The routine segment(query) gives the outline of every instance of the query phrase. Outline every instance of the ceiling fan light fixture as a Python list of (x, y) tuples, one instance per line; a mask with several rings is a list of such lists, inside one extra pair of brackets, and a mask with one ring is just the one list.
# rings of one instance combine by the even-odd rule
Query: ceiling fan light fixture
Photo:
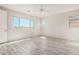
[(27, 10), (27, 12), (31, 12), (31, 10)]
[(45, 10), (41, 8), (40, 11), (44, 11)]

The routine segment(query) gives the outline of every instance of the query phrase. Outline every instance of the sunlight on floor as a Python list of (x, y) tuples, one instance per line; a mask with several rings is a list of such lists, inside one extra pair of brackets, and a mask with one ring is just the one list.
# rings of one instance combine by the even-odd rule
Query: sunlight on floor
[(42, 39), (47, 39), (47, 37), (43, 36), (39, 37)]

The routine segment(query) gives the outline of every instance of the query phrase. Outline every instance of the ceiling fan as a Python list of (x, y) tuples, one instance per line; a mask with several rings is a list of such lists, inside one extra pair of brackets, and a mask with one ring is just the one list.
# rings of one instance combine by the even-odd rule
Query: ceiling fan
[(40, 9), (39, 9), (41, 13), (45, 13), (49, 11), (47, 10), (45, 5), (40, 5)]

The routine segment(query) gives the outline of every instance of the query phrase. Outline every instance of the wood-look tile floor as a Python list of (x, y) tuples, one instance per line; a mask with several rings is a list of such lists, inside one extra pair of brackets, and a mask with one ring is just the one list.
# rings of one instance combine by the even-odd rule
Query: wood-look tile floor
[(79, 55), (79, 42), (77, 41), (71, 41), (63, 39), (51, 38), (44, 38), (34, 37), (36, 38), (31, 38), (27, 39), (17, 42), (12, 43), (10, 44), (0, 45), (0, 55)]

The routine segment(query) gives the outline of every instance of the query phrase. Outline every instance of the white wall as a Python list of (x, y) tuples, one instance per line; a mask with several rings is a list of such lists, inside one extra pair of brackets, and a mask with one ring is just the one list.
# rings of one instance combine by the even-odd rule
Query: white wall
[[(40, 18), (32, 16), (25, 14), (10, 10), (9, 9), (7, 13), (8, 15), (8, 19), (7, 17), (8, 23), (7, 21), (8, 25), (8, 41), (17, 40), (18, 39), (25, 38), (33, 36), (36, 36), (40, 34), (41, 33), (45, 35), (53, 37), (62, 38), (68, 39), (75, 40), (79, 39), (79, 29), (70, 29), (68, 25), (70, 24), (68, 24), (69, 16), (79, 15), (79, 10), (76, 10), (68, 12), (61, 13), (54, 15), (49, 16), (43, 19), (47, 20), (46, 21), (46, 27), (42, 30), (40, 28)], [(14, 28), (12, 25), (13, 20), (12, 22), (12, 16), (18, 16), (26, 18), (33, 19), (35, 20), (35, 27), (33, 28)], [(42, 32), (39, 31), (41, 30)]]
[(72, 16), (79, 15), (79, 10), (75, 10), (73, 11), (62, 13), (61, 13), (54, 15), (44, 18), (46, 20), (47, 24), (46, 26), (47, 26), (43, 31), (44, 35), (50, 36), (53, 37), (61, 38), (75, 40), (79, 40), (79, 28), (73, 29), (74, 28), (69, 28), (69, 24), (68, 21), (69, 23), (68, 19), (69, 21), (69, 16)]
[[(35, 17), (25, 14), (20, 13), (15, 11), (8, 10), (8, 41), (17, 40), (18, 39), (25, 38), (33, 36), (35, 36), (39, 35), (40, 28), (40, 24), (39, 20), (40, 22), (39, 18)], [(12, 25), (13, 21), (12, 20), (12, 16), (20, 16), (21, 17), (30, 19), (34, 19), (35, 23), (35, 27), (33, 28), (14, 28)]]

